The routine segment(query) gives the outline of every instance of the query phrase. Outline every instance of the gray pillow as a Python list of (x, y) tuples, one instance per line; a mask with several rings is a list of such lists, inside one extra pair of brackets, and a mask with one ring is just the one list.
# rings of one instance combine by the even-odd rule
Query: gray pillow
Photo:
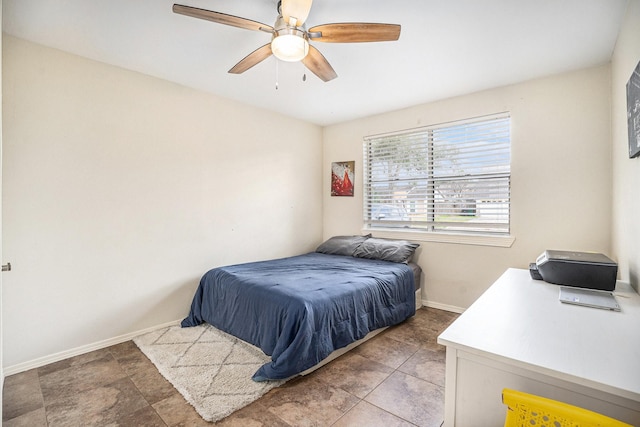
[(364, 241), (368, 239), (371, 235), (370, 234), (365, 236), (335, 236), (322, 243), (316, 250), (316, 252), (321, 253), (335, 255), (353, 256), (353, 255), (356, 250)]
[(360, 245), (352, 256), (356, 257), (388, 261), (400, 263), (408, 263), (411, 259), (415, 251), (420, 245), (404, 240), (398, 240), (374, 238), (369, 238)]

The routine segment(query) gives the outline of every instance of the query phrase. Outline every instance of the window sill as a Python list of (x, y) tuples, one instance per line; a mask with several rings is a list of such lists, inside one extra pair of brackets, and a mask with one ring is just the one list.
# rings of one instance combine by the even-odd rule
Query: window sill
[(499, 247), (507, 248), (512, 246), (515, 240), (515, 236), (509, 235), (490, 235), (470, 234), (454, 233), (430, 232), (408, 231), (393, 229), (367, 228), (363, 228), (363, 233), (371, 233), (374, 237), (400, 239), (415, 241), (445, 243), (471, 245)]

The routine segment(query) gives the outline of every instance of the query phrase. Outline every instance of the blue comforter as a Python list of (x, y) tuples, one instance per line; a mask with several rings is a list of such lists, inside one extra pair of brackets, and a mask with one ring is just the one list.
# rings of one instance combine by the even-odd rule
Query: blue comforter
[(316, 365), (333, 351), (364, 337), (370, 331), (399, 323), (415, 314), (415, 297), (414, 278), (411, 268), (404, 264), (343, 256), (311, 253), (294, 257), (236, 265), (212, 269), (203, 276), (193, 300), (189, 316), (182, 321), (182, 327), (194, 326), (206, 322), (217, 328), (255, 345), (271, 357), (271, 362), (263, 365), (252, 378), (257, 381), (288, 378)]

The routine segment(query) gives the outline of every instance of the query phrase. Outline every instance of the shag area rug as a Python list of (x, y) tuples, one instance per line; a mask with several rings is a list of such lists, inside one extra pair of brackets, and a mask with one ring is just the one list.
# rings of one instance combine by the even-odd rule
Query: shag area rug
[(257, 369), (271, 360), (260, 349), (206, 324), (195, 327), (183, 328), (176, 326), (160, 329), (135, 338), (134, 342), (155, 365), (163, 376), (174, 386), (205, 420), (215, 422), (256, 400), (270, 390), (284, 383), (284, 381), (255, 382), (251, 378)]

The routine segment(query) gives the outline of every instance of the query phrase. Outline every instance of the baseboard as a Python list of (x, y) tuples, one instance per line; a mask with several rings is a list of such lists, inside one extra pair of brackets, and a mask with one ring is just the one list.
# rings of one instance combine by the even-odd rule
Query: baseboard
[(460, 307), (454, 306), (426, 300), (422, 300), (422, 304), (423, 306), (452, 312), (457, 313), (462, 313), (467, 309)]
[[(159, 329), (179, 324), (181, 320), (174, 321), (133, 332), (116, 337), (57, 353), (14, 365), (6, 367), (0, 371), (2, 375), (2, 381), (7, 376), (13, 375), (19, 373), (72, 357), (76, 356), (131, 340), (137, 336)], [(422, 306), (458, 313), (464, 312), (464, 308), (448, 305), (426, 300), (422, 300)]]
[(155, 330), (180, 324), (182, 319), (174, 321), (129, 333), (116, 337), (71, 349), (25, 362), (3, 368), (3, 377), (19, 373), (72, 357), (98, 350), (128, 341), (138, 336)]

